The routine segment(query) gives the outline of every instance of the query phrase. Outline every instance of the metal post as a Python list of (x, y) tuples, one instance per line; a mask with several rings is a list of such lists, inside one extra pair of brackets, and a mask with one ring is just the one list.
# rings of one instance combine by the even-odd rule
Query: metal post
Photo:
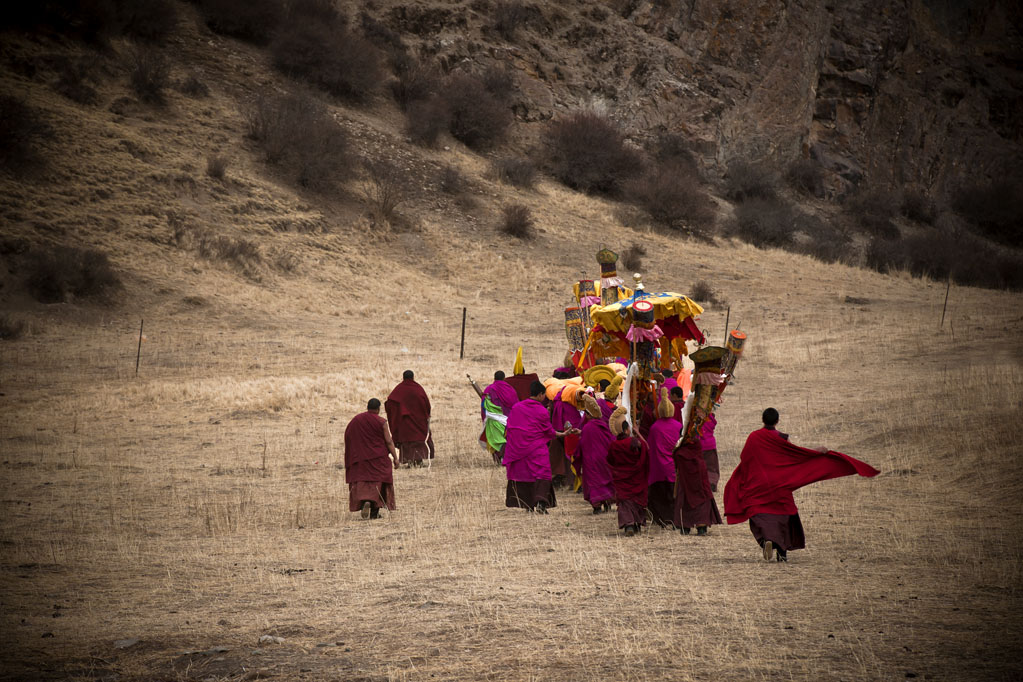
[(943, 328), (943, 322), (945, 317), (948, 299), (949, 297), (951, 279), (950, 281), (950, 274), (947, 281), (946, 297), (945, 298), (939, 329)]
[(141, 348), (143, 329), (144, 320), (140, 318), (140, 327), (138, 345), (136, 364), (135, 372), (135, 376), (137, 377), (139, 368)]
[(728, 306), (726, 314), (725, 333), (725, 337), (723, 345), (727, 346), (729, 331), (728, 327), (730, 316), (730, 306)]

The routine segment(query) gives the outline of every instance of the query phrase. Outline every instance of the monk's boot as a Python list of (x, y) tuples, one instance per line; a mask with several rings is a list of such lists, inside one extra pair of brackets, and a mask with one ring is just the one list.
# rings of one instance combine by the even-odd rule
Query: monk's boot
[(708, 527), (706, 526), (697, 526), (697, 535), (700, 536), (704, 536), (708, 535)]
[(362, 506), (361, 511), (361, 519), (369, 519), (371, 512), (371, 508), (372, 506), (370, 501), (365, 501)]
[(780, 548), (777, 549), (776, 560), (778, 562), (787, 562), (787, 551)]
[(772, 541), (766, 540), (763, 545), (763, 556), (765, 561), (771, 561), (774, 557), (774, 546)]
[(540, 501), (536, 503), (535, 509), (536, 513), (541, 514), (549, 514), (546, 501)]
[(371, 510), (369, 518), (372, 520), (373, 519), (379, 519), (379, 507), (373, 506)]
[(624, 529), (624, 533), (626, 537), (631, 537), (635, 535), (635, 530), (633, 525), (627, 525)]
[(680, 529), (681, 534), (684, 535), (689, 535), (691, 531), (691, 528), (688, 528), (684, 527)]

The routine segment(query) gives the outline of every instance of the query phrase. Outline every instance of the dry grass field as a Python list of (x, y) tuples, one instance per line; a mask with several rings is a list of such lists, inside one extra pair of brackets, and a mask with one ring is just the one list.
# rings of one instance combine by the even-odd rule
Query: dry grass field
[[(28, 325), (21, 339), (0, 341), (0, 679), (223, 680), (1014, 680), (1023, 677), (1023, 295), (954, 287), (940, 328), (945, 284), (885, 275), (722, 240), (713, 245), (620, 226), (613, 204), (583, 197), (543, 179), (533, 191), (499, 186), (485, 176), (490, 162), (454, 146), (408, 153), (389, 104), (340, 113), (362, 149), (390, 149), (425, 191), (403, 208), (416, 229), (394, 231), (376, 224), (350, 202), (325, 203), (278, 184), (244, 139), (239, 111), (249, 93), (214, 72), (222, 63), (266, 87), (280, 87), (252, 53), (220, 38), (209, 39), (206, 77), (216, 85), (209, 101), (170, 93), (167, 110), (113, 115), (106, 108), (79, 108), (6, 74), (4, 83), (52, 115), (51, 177), (46, 183), (2, 180), (4, 235), (102, 247), (125, 276), (118, 305), (26, 303), (4, 287), (4, 306)], [(633, 539), (618, 534), (613, 516), (593, 516), (579, 496), (564, 493), (548, 517), (503, 508), (505, 474), (478, 447), (479, 405), (464, 375), (486, 380), (496, 368), (508, 371), (521, 344), (528, 369), (546, 375), (565, 350), (561, 311), (573, 280), (598, 274), (594, 254), (602, 246), (647, 248), (643, 271), (648, 289), (685, 291), (704, 279), (730, 308), (731, 320), (750, 335), (747, 351), (719, 414), (718, 444), (724, 478), (767, 405), (780, 409), (783, 429), (804, 445), (827, 444), (880, 468), (876, 479), (844, 478), (801, 489), (796, 495), (809, 541), (787, 564), (764, 563), (746, 525), (714, 527), (709, 538), (683, 537), (656, 528)], [(400, 470), (395, 475), (398, 509), (376, 522), (349, 513), (340, 466), (345, 423), (410, 367), (433, 399), (438, 458), (430, 469)], [(264, 259), (248, 268), (203, 258), (185, 242), (174, 243), (180, 226), (257, 240)], [(535, 243), (519, 243), (496, 232), (498, 209), (513, 200), (530, 206), (541, 230)], [(472, 203), (460, 205), (428, 189), (433, 172), (454, 165), (472, 181)], [(700, 323), (712, 340), (724, 338), (726, 304), (708, 307)], [(226, 181), (204, 175), (205, 154), (233, 149)], [(461, 306), (469, 308), (465, 360), (458, 360)], [(187, 39), (168, 48), (181, 56), (181, 74), (194, 57)], [(125, 75), (114, 70), (100, 90), (114, 99)], [(134, 375), (139, 319), (146, 319), (139, 376)]]

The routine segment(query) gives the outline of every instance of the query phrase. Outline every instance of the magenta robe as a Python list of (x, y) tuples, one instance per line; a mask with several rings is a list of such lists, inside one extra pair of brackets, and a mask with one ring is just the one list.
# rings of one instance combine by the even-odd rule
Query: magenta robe
[(615, 499), (610, 467), (607, 462), (608, 447), (614, 438), (605, 420), (599, 419), (589, 419), (583, 427), (578, 447), (582, 461), (583, 497), (594, 506)]
[(648, 439), (650, 461), (649, 470), (648, 485), (663, 481), (674, 482), (676, 478), (674, 461), (672, 455), (680, 434), (681, 423), (671, 418), (660, 418), (651, 426)]
[[(496, 406), (500, 408), (505, 416), (509, 415), (512, 408), (519, 401), (518, 396), (514, 388), (507, 382), (503, 380), (498, 380), (487, 386), (483, 391), (483, 395), (489, 398)], [(486, 418), (481, 407), (481, 418)]]
[(551, 438), (555, 437), (555, 431), (551, 425), (548, 411), (542, 404), (532, 399), (526, 399), (515, 404), (511, 411), (506, 428), (506, 443), (503, 460), (506, 467), (508, 480), (530, 482), (537, 480), (550, 480), (552, 476), (548, 451), (548, 444)]

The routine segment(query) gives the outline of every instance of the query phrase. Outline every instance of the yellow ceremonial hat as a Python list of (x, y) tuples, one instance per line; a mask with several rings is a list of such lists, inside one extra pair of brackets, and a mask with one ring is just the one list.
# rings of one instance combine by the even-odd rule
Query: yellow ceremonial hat
[(516, 357), (513, 368), (513, 375), (521, 375), (525, 374), (524, 368), (522, 360), (522, 347), (520, 346), (517, 351)]

